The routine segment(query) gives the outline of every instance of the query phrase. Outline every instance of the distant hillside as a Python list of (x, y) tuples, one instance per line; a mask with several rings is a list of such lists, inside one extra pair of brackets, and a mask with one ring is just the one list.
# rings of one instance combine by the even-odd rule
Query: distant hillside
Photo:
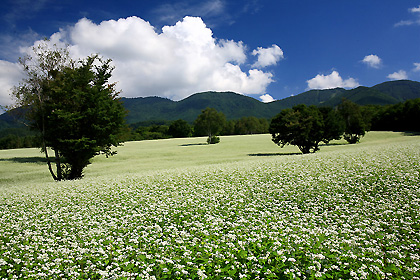
[(154, 120), (170, 120), (183, 119), (192, 123), (204, 108), (208, 107), (212, 107), (224, 113), (228, 119), (238, 119), (245, 116), (254, 116), (260, 118), (271, 118), (286, 108), (290, 108), (298, 104), (314, 105), (321, 106), (336, 106), (341, 102), (342, 98), (348, 99), (360, 105), (382, 105), (395, 104), (409, 99), (420, 98), (420, 83), (406, 80), (401, 80), (382, 83), (373, 87), (359, 87), (354, 89), (348, 90), (341, 88), (322, 90), (312, 90), (280, 100), (268, 103), (263, 103), (253, 98), (232, 92), (209, 92), (197, 93), (185, 99), (176, 102), (171, 100), (157, 97), (133, 98), (123, 98), (124, 106), (130, 111), (127, 120), (130, 123)]
[[(224, 113), (228, 120), (233, 119), (238, 119), (242, 117), (251, 116), (270, 119), (284, 109), (293, 107), (294, 105), (301, 104), (323, 106), (335, 106), (339, 104), (343, 97), (361, 105), (380, 105), (395, 104), (409, 99), (420, 98), (420, 83), (407, 80), (385, 82), (371, 87), (359, 87), (351, 90), (347, 90), (340, 88), (324, 90), (312, 90), (280, 100), (269, 103), (263, 103), (253, 98), (232, 92), (207, 92), (197, 93), (179, 101), (173, 101), (165, 98), (157, 97), (131, 98), (122, 98), (122, 102), (128, 111), (127, 122), (131, 124), (139, 122), (164, 120), (168, 121), (182, 119), (193, 122), (205, 107), (212, 107)], [(6, 113), (0, 116), (0, 129), (5, 128), (13, 127), (11, 119)]]
[(277, 112), (267, 113), (265, 104), (253, 98), (235, 93), (231, 92), (202, 92), (190, 96), (180, 101), (172, 101), (168, 99), (156, 97), (134, 98), (123, 98), (122, 101), (124, 105), (129, 112), (127, 119), (128, 123), (133, 123), (142, 121), (159, 120), (172, 120), (183, 119), (190, 122), (194, 121), (204, 108), (211, 107), (222, 112), (226, 115), (228, 119), (238, 119), (244, 116), (254, 116), (260, 118), (266, 118)]

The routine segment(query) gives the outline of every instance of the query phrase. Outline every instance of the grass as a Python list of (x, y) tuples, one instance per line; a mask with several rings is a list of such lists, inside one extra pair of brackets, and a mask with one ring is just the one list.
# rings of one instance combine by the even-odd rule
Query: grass
[[(112, 157), (98, 156), (94, 158), (93, 163), (85, 169), (86, 178), (114, 175), (129, 174), (146, 174), (151, 171), (174, 169), (189, 167), (198, 167), (203, 165), (247, 161), (252, 161), (262, 157), (296, 155), (301, 153), (296, 146), (287, 146), (281, 149), (271, 141), (271, 135), (249, 135), (247, 136), (227, 136), (221, 137), (221, 143), (214, 145), (205, 145), (206, 141), (205, 137), (128, 142), (116, 149), (118, 154)], [(39, 149), (16, 149), (14, 150), (0, 150), (0, 184), (9, 185), (32, 183), (47, 183), (53, 181), (46, 166), (44, 155), (40, 153)], [(401, 133), (379, 132), (369, 132), (357, 146), (373, 145), (390, 142), (395, 140), (406, 141), (410, 137), (402, 137)], [(321, 153), (338, 149), (342, 150), (351, 149), (353, 145), (345, 145), (345, 140), (334, 141), (329, 145), (321, 146)]]
[(420, 279), (420, 137), (388, 132), (370, 132), (358, 145), (345, 145), (343, 141), (323, 146), (317, 154), (299, 155), (295, 146), (281, 149), (272, 143), (268, 135), (222, 137), (219, 145), (203, 145), (205, 138), (176, 139), (127, 143), (118, 149), (120, 154), (109, 159), (99, 157), (86, 169), (86, 178), (82, 180), (56, 183), (51, 181), (46, 166), (36, 149), (0, 151), (0, 176), (7, 175), (0, 188), (0, 278), (37, 279), (41, 278), (98, 279), (341, 279)]

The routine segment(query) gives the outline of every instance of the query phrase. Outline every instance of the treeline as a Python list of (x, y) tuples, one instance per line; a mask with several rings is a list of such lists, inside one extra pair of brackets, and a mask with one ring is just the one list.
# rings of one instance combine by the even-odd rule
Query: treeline
[[(196, 129), (194, 124), (191, 124), (181, 119), (171, 122), (161, 121), (142, 122), (130, 125), (123, 137), (125, 141), (135, 141), (159, 139), (178, 138), (197, 136), (206, 136), (203, 132)], [(258, 118), (250, 116), (252, 117), (244, 117), (238, 120), (232, 120), (224, 122), (220, 135), (234, 135), (257, 134), (261, 134), (268, 133), (269, 121), (264, 118)]]
[[(420, 132), (420, 98), (409, 100), (405, 102), (393, 105), (381, 106), (368, 105), (359, 107), (363, 121), (366, 130), (381, 131), (403, 131)], [(122, 137), (123, 141), (133, 141), (200, 136), (205, 136), (194, 130), (194, 125), (183, 120), (171, 121), (158, 121), (144, 122), (133, 124), (127, 127)], [(270, 120), (253, 117), (244, 117), (238, 120), (230, 120), (225, 122), (221, 131), (220, 135), (264, 134), (269, 132), (269, 128)], [(39, 138), (32, 132), (25, 128), (8, 128), (0, 131), (0, 149), (28, 148), (40, 146)]]
[(8, 128), (0, 131), (0, 149), (6, 149), (27, 148), (40, 147), (40, 138), (36, 134), (25, 127), (19, 128)]
[(393, 105), (383, 106), (377, 106), (372, 108), (372, 106), (365, 106), (361, 108), (366, 118), (370, 118), (370, 122), (367, 120), (370, 125), (370, 130), (379, 131), (397, 131), (420, 132), (420, 98), (416, 99), (407, 100), (406, 102)]

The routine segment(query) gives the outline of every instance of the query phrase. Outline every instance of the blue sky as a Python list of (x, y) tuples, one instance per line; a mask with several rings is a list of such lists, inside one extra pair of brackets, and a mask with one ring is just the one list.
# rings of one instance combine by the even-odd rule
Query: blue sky
[(146, 0), (94, 1), (64, 0), (60, 1), (44, 0), (5, 0), (0, 3), (0, 105), (10, 104), (9, 94), (11, 86), (17, 84), (22, 76), (16, 60), (43, 38), (50, 38), (51, 42), (63, 46), (68, 43), (73, 58), (84, 57), (95, 52), (112, 59), (115, 65), (114, 78), (122, 92), (122, 96), (160, 96), (178, 100), (197, 92), (211, 90), (222, 91), (229, 90), (248, 95), (263, 101), (283, 98), (316, 88), (371, 86), (388, 80), (407, 79), (420, 81), (420, 0), (396, 0), (369, 1), (363, 0), (318, 1), (306, 0), (242, 0), (166, 1)]

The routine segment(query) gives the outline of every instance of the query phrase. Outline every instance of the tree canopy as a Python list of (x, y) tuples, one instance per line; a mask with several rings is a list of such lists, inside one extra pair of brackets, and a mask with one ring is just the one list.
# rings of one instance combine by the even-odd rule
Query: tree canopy
[(348, 143), (353, 144), (359, 142), (361, 137), (365, 136), (366, 126), (361, 113), (360, 106), (353, 102), (347, 99), (343, 99), (341, 104), (338, 105), (338, 110), (340, 114), (344, 120), (345, 126), (344, 134), (344, 138)]
[(205, 108), (195, 121), (194, 126), (194, 130), (197, 135), (208, 135), (208, 143), (214, 143), (214, 141), (217, 141), (217, 135), (221, 132), (224, 127), (226, 122), (226, 118), (224, 114), (220, 112), (213, 108)]
[(171, 124), (169, 127), (168, 132), (172, 137), (179, 138), (187, 137), (191, 136), (191, 126), (185, 120), (179, 119), (175, 121), (171, 123)]
[(272, 141), (282, 147), (289, 144), (295, 145), (300, 149), (303, 154), (307, 153), (319, 151), (318, 145), (323, 139), (323, 123), (322, 116), (317, 107), (314, 106), (298, 105), (290, 109), (282, 110), (277, 116), (272, 119), (269, 130), (272, 135)]
[[(42, 140), (42, 149), (45, 153), (51, 174), (55, 180), (76, 179), (83, 177), (83, 169), (90, 163), (90, 159), (96, 155), (103, 153), (107, 156), (115, 154), (110, 147), (120, 145), (119, 134), (125, 123), (125, 110), (118, 98), (118, 93), (115, 89), (115, 84), (109, 83), (113, 69), (111, 65), (111, 60), (104, 60), (97, 55), (91, 56), (79, 62), (75, 62), (70, 59), (66, 49), (50, 48), (46, 43), (34, 49), (34, 56), (20, 60), (27, 77), (20, 86), (14, 88), (13, 94), (16, 99), (16, 105), (27, 108), (26, 114), (30, 127), (40, 133)], [(48, 147), (54, 151), (57, 170), (54, 175), (48, 153)]]

